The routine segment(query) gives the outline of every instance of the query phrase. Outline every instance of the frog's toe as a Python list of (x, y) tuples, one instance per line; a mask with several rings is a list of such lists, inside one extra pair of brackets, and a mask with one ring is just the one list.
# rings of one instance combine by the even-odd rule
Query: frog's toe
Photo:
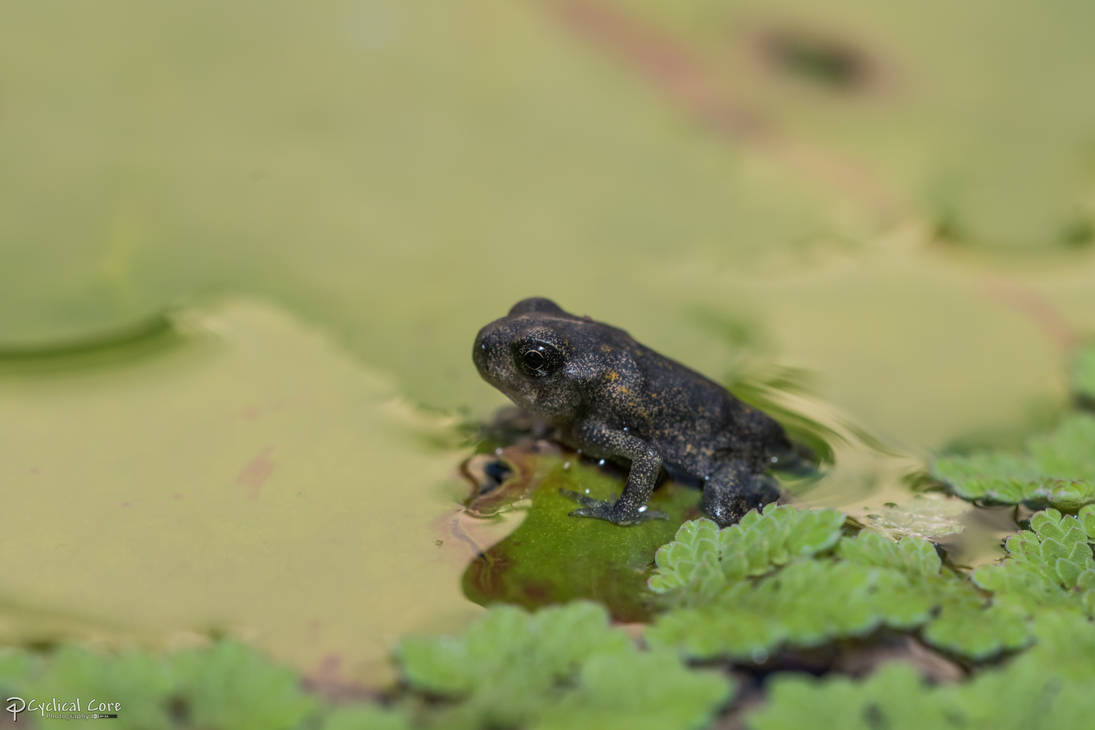
[(568, 489), (560, 488), (559, 491), (562, 495), (580, 504), (584, 507), (595, 508), (599, 505), (604, 504), (601, 500), (597, 500), (592, 498), (587, 495)]
[(582, 505), (581, 507), (569, 513), (570, 516), (600, 519), (619, 525), (632, 525), (655, 519), (668, 519), (668, 515), (657, 510), (651, 510), (644, 506), (630, 511), (622, 509), (619, 502), (611, 500), (598, 500), (571, 490), (561, 489), (562, 494)]
[(629, 526), (656, 519), (668, 519), (668, 515), (660, 511), (647, 509), (641, 512), (623, 513), (616, 508), (615, 502), (604, 502), (595, 507), (583, 507), (570, 512), (569, 516), (594, 518), (607, 521), (620, 526)]

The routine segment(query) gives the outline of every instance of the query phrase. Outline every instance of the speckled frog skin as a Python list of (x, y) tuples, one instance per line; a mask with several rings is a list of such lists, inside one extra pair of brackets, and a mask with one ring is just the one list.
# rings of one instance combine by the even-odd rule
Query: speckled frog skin
[(702, 511), (721, 525), (736, 523), (747, 511), (777, 499), (779, 491), (764, 471), (792, 453), (792, 446), (782, 427), (770, 417), (738, 400), (719, 384), (637, 342), (626, 331), (588, 318), (571, 315), (547, 298), (532, 298), (519, 301), (506, 316), (483, 327), (474, 341), (473, 359), (482, 377), (512, 399), (520, 407), (549, 421), (562, 442), (595, 458), (606, 458), (630, 467), (626, 485), (617, 501), (600, 501), (572, 492), (566, 493), (581, 505), (572, 515), (598, 518), (625, 526), (665, 516), (645, 506), (664, 468), (674, 478), (703, 485)]

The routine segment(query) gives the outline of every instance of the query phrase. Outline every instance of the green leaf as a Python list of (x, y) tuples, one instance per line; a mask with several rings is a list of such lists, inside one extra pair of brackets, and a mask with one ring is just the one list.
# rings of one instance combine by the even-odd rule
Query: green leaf
[(1077, 394), (1090, 400), (1095, 400), (1095, 343), (1090, 343), (1085, 347), (1081, 348), (1075, 358), (1073, 365), (1073, 388)]
[(932, 474), (938, 479), (949, 484), (958, 496), (968, 499), (988, 499), (1005, 502), (1021, 501), (1026, 485), (1034, 483), (1040, 474), (1028, 458), (1005, 453), (985, 452), (963, 456), (941, 457), (933, 463)]
[(1095, 418), (1087, 414), (1075, 414), (1068, 417), (1051, 433), (1030, 439), (1028, 447), (1039, 469), (1046, 475), (1057, 479), (1090, 482), (1095, 479)]
[[(1095, 695), (1089, 689), (1095, 677), (1095, 625), (1083, 617), (1071, 612), (1047, 611), (1032, 623), (1034, 646), (1007, 663), (983, 669), (966, 682), (933, 686), (922, 681), (912, 667), (894, 661), (859, 682), (836, 676), (819, 680), (779, 674), (772, 680), (768, 703), (745, 719), (751, 730), (789, 730), (802, 727), (839, 727), (857, 730), (937, 728), (944, 729), (992, 728), (999, 730), (1089, 727), (1095, 714)], [(989, 650), (995, 642), (992, 632), (1001, 631), (1018, 646), (1021, 623), (1006, 613), (992, 609), (984, 615), (990, 626), (985, 631), (974, 622), (944, 623), (935, 628), (948, 646), (965, 645), (965, 651)], [(973, 637), (962, 637), (963, 632), (971, 632)]]
[(173, 727), (169, 702), (176, 696), (189, 707), (190, 699), (174, 671), (171, 657), (159, 657), (148, 653), (128, 652), (116, 655), (104, 654), (74, 647), (64, 647), (49, 656), (41, 671), (29, 679), (19, 688), (29, 696), (53, 697), (61, 690), (74, 697), (94, 698), (108, 702), (121, 702), (124, 712), (119, 713), (118, 725), (122, 728), (166, 729)]
[[(9, 648), (0, 648), (0, 694), (6, 692), (10, 693), (23, 683), (31, 672), (33, 664), (32, 657), (25, 652)], [(9, 695), (5, 694), (0, 700)]]
[(1005, 541), (1006, 557), (999, 565), (980, 567), (972, 575), (973, 582), (981, 588), (994, 593), (994, 603), (1014, 606), (1032, 615), (1046, 608), (1057, 608), (1090, 613), (1088, 592), (1095, 587), (1095, 561), (1083, 521), (1092, 513), (1086, 508), (1076, 516), (1064, 516), (1053, 508), (1033, 514), (1030, 521), (1031, 530), (1012, 535)]
[[(960, 497), (1006, 503), (1026, 502), (1035, 505), (1051, 505), (1071, 512), (1095, 501), (1095, 418), (1086, 414), (1073, 414), (1065, 419), (1051, 432), (1031, 438), (1027, 444), (1027, 454), (1020, 455), (993, 451), (939, 458), (932, 465), (933, 476), (947, 483)], [(1051, 519), (1047, 517), (1042, 520), (1044, 529), (1052, 530)]]
[(771, 681), (768, 702), (759, 710), (747, 716), (747, 726), (753, 730), (794, 730), (800, 728), (846, 728), (850, 730), (913, 730), (950, 727), (945, 712), (945, 702), (925, 690), (922, 680), (911, 667), (898, 663), (886, 665), (863, 681), (856, 683), (842, 677), (820, 680), (787, 674), (779, 675)]
[(679, 603), (692, 604), (708, 602), (728, 584), (748, 576), (762, 575), (794, 559), (807, 557), (827, 551), (839, 540), (845, 516), (834, 509), (808, 510), (770, 503), (762, 512), (750, 511), (739, 523), (719, 530), (715, 523), (704, 518), (683, 524), (672, 542), (659, 549), (655, 558), (656, 568), (647, 585), (655, 593), (672, 594)]
[(1095, 590), (1088, 589), (1082, 593), (1081, 602), (1085, 614), (1090, 618), (1095, 618)]
[(1020, 648), (1028, 644), (1031, 638), (1024, 613), (1008, 606), (990, 606), (986, 608), (961, 602), (945, 604), (939, 616), (930, 622), (924, 630), (924, 638), (936, 647), (977, 660), (985, 660), (1003, 652)]
[(221, 727), (236, 730), (288, 730), (296, 727), (317, 710), (317, 700), (301, 690), (299, 675), (290, 668), (274, 664), (249, 647), (231, 642), (223, 642), (206, 649), (180, 652), (171, 657), (170, 666), (176, 685), (174, 693), (186, 698), (186, 715), (193, 726), (207, 728)]
[(318, 712), (318, 700), (302, 691), (299, 675), (291, 669), (272, 663), (263, 655), (241, 644), (226, 642), (161, 656), (150, 652), (130, 652), (112, 655), (67, 646), (45, 658), (40, 670), (20, 680), (18, 689), (32, 697), (68, 696), (122, 703), (116, 727), (145, 730), (172, 729), (182, 725), (216, 730), (291, 730)]
[(637, 654), (624, 663), (610, 655), (593, 656), (582, 668), (574, 691), (567, 693), (561, 701), (546, 708), (529, 727), (535, 730), (571, 730), (584, 727), (629, 730), (660, 730), (664, 728), (700, 728), (708, 723), (715, 709), (729, 700), (732, 686), (725, 676), (717, 672), (688, 670), (673, 653), (651, 652)]
[(1043, 539), (1060, 537), (1063, 533), (1061, 526), (1062, 515), (1057, 509), (1046, 509), (1032, 516), (1030, 522), (1031, 527), (1038, 536)]
[(846, 538), (840, 542), (837, 552), (839, 557), (862, 564), (896, 569), (918, 575), (938, 575), (941, 568), (941, 561), (935, 547), (929, 542), (921, 538), (907, 537), (899, 541), (890, 540), (876, 533), (864, 530), (853, 538)]
[(415, 691), (448, 697), (450, 704), (438, 708), (434, 721), (441, 727), (529, 727), (546, 728), (596, 725), (623, 706), (633, 708), (635, 723), (647, 717), (661, 721), (664, 727), (694, 727), (702, 723), (729, 695), (730, 685), (722, 676), (685, 669), (676, 655), (641, 653), (622, 630), (610, 627), (603, 607), (583, 601), (529, 613), (513, 607), (494, 607), (459, 636), (405, 639), (397, 654), (404, 677)]
[(403, 713), (371, 706), (353, 706), (339, 708), (329, 713), (323, 720), (318, 730), (412, 730), (415, 726)]
[(1085, 507), (1078, 512), (1077, 516), (1084, 530), (1090, 539), (1095, 540), (1095, 505), (1091, 505)]
[(631, 646), (625, 633), (609, 628), (607, 615), (601, 606), (587, 602), (576, 602), (562, 607), (550, 607), (533, 614), (512, 606), (498, 606), (487, 612), (461, 635), (436, 637), (407, 637), (399, 645), (396, 654), (405, 678), (415, 686), (428, 692), (455, 697), (470, 694), (485, 686), (490, 686), (499, 677), (519, 677), (529, 691), (544, 690), (559, 678), (573, 673), (590, 655), (600, 652), (624, 652)]
[(717, 599), (705, 605), (673, 609), (659, 617), (644, 635), (653, 646), (677, 648), (694, 657), (729, 656), (746, 660), (761, 660), (782, 645), (815, 646), (840, 637), (861, 636), (882, 625), (898, 628), (912, 628), (927, 621), (937, 600), (931, 591), (921, 590), (903, 570), (880, 567), (852, 562), (814, 559), (797, 561), (753, 584), (747, 582), (731, 583)]

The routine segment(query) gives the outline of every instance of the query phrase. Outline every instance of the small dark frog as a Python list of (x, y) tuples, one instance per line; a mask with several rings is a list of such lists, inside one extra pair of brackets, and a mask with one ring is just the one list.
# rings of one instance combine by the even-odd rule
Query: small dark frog
[(765, 470), (793, 458), (794, 449), (779, 422), (738, 400), (719, 384), (635, 341), (626, 331), (588, 318), (571, 315), (547, 298), (528, 298), (517, 303), (506, 316), (483, 327), (474, 341), (473, 359), (482, 377), (510, 397), (518, 406), (550, 422), (562, 442), (591, 456), (630, 465), (626, 486), (616, 501), (599, 501), (570, 491), (566, 493), (582, 505), (572, 515), (598, 518), (625, 526), (665, 516), (645, 506), (663, 470), (677, 480), (703, 484), (702, 511), (721, 525), (735, 523), (748, 511), (779, 498), (779, 491)]

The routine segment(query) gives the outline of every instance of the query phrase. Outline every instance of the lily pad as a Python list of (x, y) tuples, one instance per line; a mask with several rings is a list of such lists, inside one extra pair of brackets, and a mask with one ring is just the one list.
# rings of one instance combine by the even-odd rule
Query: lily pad
[(0, 398), (8, 415), (0, 429), (7, 456), (0, 465), (7, 514), (19, 516), (0, 533), (0, 549), (7, 563), (0, 602), (0, 631), (5, 642), (56, 640), (65, 637), (116, 644), (136, 641), (155, 646), (194, 640), (195, 634), (233, 632), (307, 673), (334, 666), (343, 679), (380, 681), (391, 674), (385, 658), (398, 637), (410, 630), (457, 625), (479, 612), (455, 588), (469, 556), (448, 543), (438, 546), (437, 522), (460, 511), (452, 471), (464, 452), (447, 447), (423, 448), (421, 434), (451, 428), (450, 420), (408, 406), (387, 381), (365, 370), (321, 335), (278, 310), (249, 302), (232, 302), (215, 309), (180, 313), (175, 343), (123, 366), (116, 358), (26, 375), (0, 376)]
[[(861, 154), (909, 170), (889, 157), (919, 139), (918, 174), (890, 182), (916, 207), (954, 176), (959, 190), (944, 200), (970, 229), (963, 197), (1037, 178), (1042, 202), (1071, 207), (1075, 197), (1044, 182), (1084, 157), (1072, 148), (1005, 144), (1007, 155), (957, 156), (985, 142), (984, 121), (944, 125), (946, 148), (933, 148), (938, 114), (912, 114), (907, 105), (953, 109), (936, 95), (956, 92), (953, 64), (970, 72), (986, 62), (996, 95), (1016, 83), (1048, 94), (1040, 76), (1001, 74), (995, 64), (1030, 44), (1007, 29), (1027, 27), (1028, 11), (1046, 32), (1071, 33), (1082, 21), (1009, 5), (992, 18), (994, 62), (973, 60), (964, 34), (950, 35), (949, 56), (940, 56), (938, 24), (900, 23), (867, 6), (835, 6), (879, 30), (917, 82), (915, 96), (883, 97), (869, 108), (804, 99), (728, 59), (727, 49), (749, 53), (747, 8), (707, 7), (691, 18), (683, 45), (716, 43), (709, 88), (768, 90), (746, 105), (816, 143), (772, 144), (691, 124), (689, 113), (649, 87), (581, 25), (542, 5), (493, 8), (489, 43), (476, 13), (382, 0), (363, 6), (335, 1), (306, 11), (287, 1), (230, 7), (202, 0), (182, 10), (107, 3), (94, 8), (25, 4), (4, 18), (4, 44), (12, 58), (36, 58), (43, 44), (59, 51), (52, 61), (21, 64), (5, 77), (5, 133), (23, 142), (5, 162), (0, 188), (11, 212), (0, 225), (6, 262), (0, 273), (0, 348), (54, 348), (110, 336), (211, 292), (257, 296), (326, 328), (348, 351), (412, 402), (484, 416), (502, 400), (478, 380), (466, 354), (474, 331), (524, 295), (548, 294), (575, 310), (631, 329), (639, 339), (709, 374), (718, 375), (745, 347), (714, 345), (697, 309), (742, 323), (760, 335), (747, 348), (767, 362), (816, 372), (816, 391), (853, 414), (869, 430), (917, 448), (934, 448), (973, 430), (1030, 420), (1030, 403), (1053, 409), (1065, 396), (1056, 383), (1063, 355), (1046, 347), (1047, 325), (1023, 306), (1029, 288), (1062, 310), (1074, 327), (1095, 326), (1095, 297), (1075, 258), (1007, 270), (1000, 285), (987, 286), (984, 272), (939, 249), (922, 214), (898, 231), (879, 221), (828, 157)], [(1026, 217), (1032, 209), (1027, 188), (1021, 205), (1006, 196), (999, 213)], [(996, 96), (992, 119), (1015, 119), (1010, 97)], [(627, 297), (603, 282), (609, 270), (631, 282)], [(808, 25), (817, 8), (789, 4), (787, 12)], [(1068, 93), (1069, 130), (1087, 130)], [(932, 169), (934, 157), (975, 177)], [(1084, 44), (1036, 44), (1060, 54)], [(656, 14), (652, 25), (673, 31), (675, 22)], [(998, 174), (999, 164), (1024, 170), (1022, 175)], [(957, 376), (966, 384), (959, 392), (943, 386)], [(658, 13), (682, 13), (657, 0)], [(765, 5), (757, 20), (778, 12)]]
[[(668, 82), (626, 45), (589, 31), (579, 36), (595, 48), (627, 63), (627, 68), (683, 114), (699, 115), (715, 106), (748, 117), (753, 126), (737, 134), (747, 145), (750, 129), (763, 129), (768, 152), (786, 164), (801, 164), (802, 176), (819, 184), (830, 183), (869, 211), (934, 218), (948, 244), (975, 248), (1082, 251), (1092, 243), (1090, 128), (1095, 121), (1095, 103), (1074, 98), (1095, 55), (1082, 41), (1082, 28), (1095, 23), (1095, 11), (1082, 3), (1058, 9), (1013, 2), (997, 3), (990, 18), (972, 6), (958, 8), (941, 0), (886, 7), (850, 0), (818, 6), (805, 0), (731, 3), (701, 0), (684, 7), (658, 0), (639, 0), (622, 10), (601, 12), (629, 29), (678, 62)], [(1058, 134), (1052, 140), (1030, 141), (1027, 131), (1041, 123), (1051, 124)], [(681, 90), (674, 94), (673, 84), (707, 89), (701, 105)], [(1033, 69), (1052, 69), (1052, 82), (1047, 89), (1046, 74)], [(1026, 184), (1031, 178), (1041, 181), (1038, 191)], [(750, 78), (748, 87), (734, 81)]]

